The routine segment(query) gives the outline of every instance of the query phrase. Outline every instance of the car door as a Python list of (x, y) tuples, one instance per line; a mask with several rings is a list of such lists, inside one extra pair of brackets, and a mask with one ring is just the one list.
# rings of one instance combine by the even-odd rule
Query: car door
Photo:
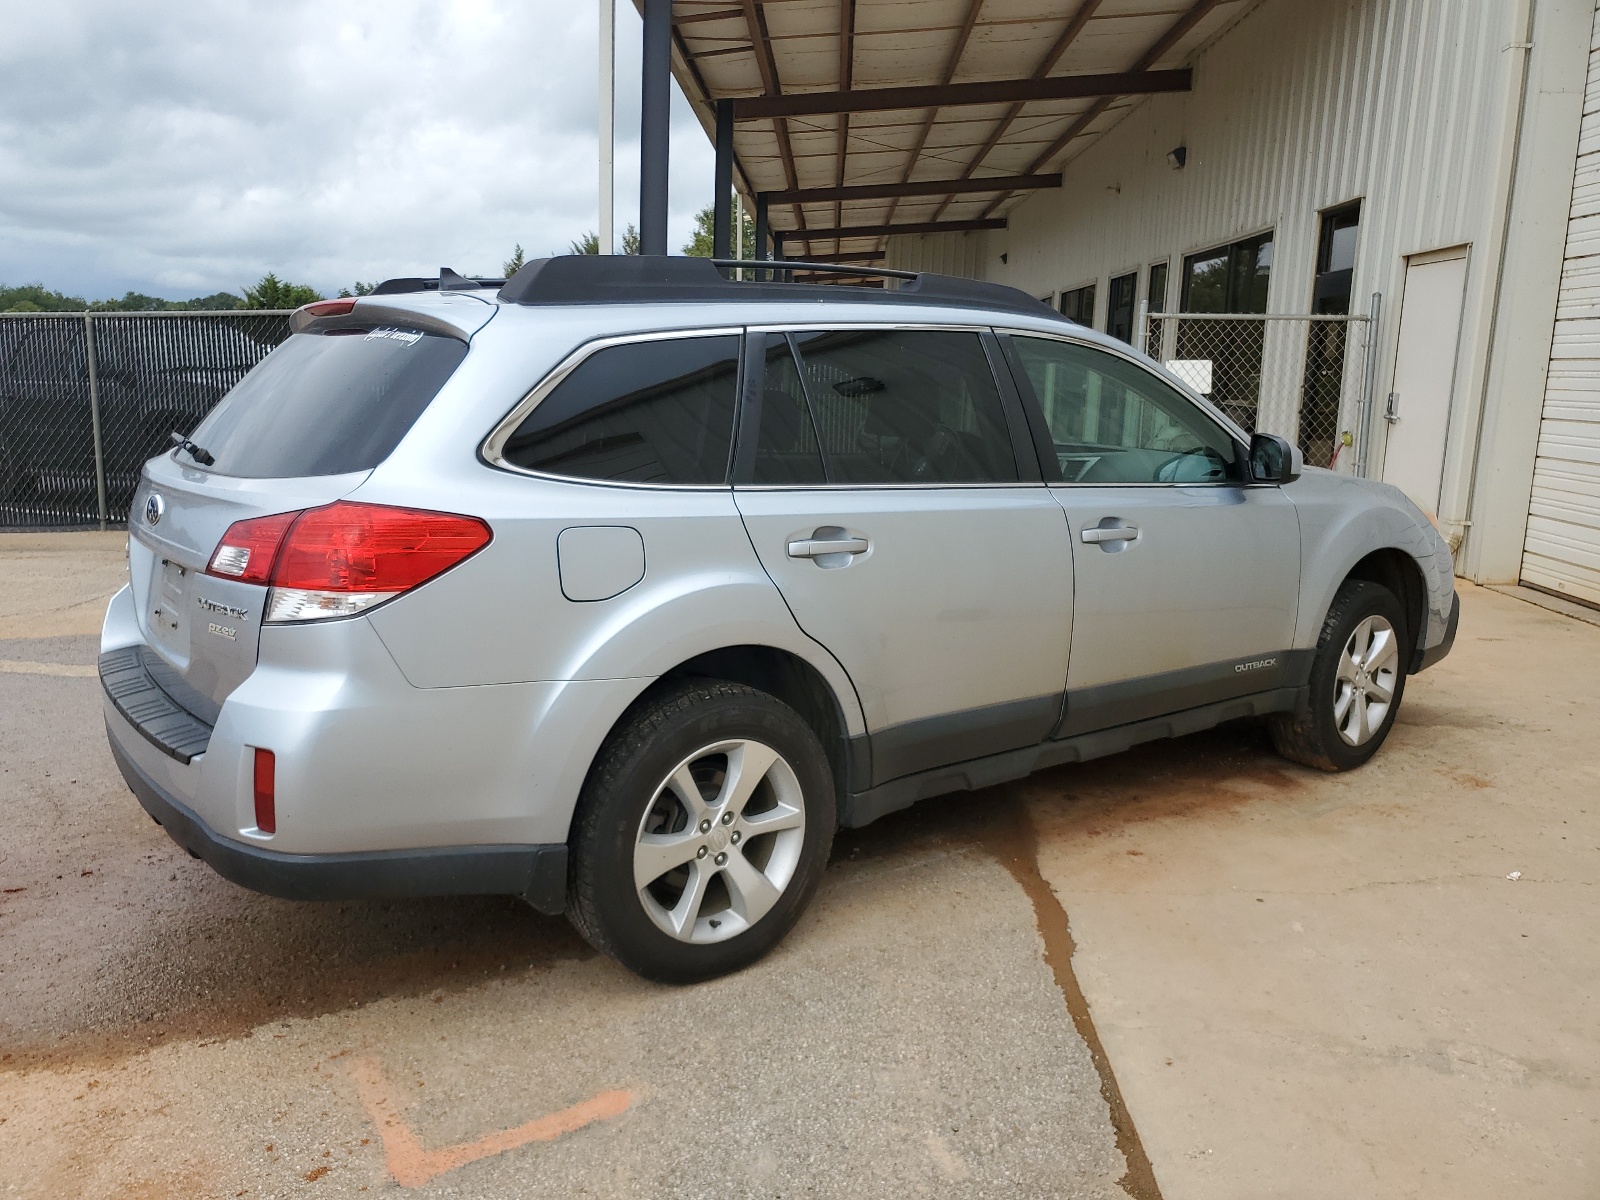
[(755, 332), (734, 497), (757, 552), (803, 630), (838, 658), (857, 690), (870, 732), (872, 783), (1041, 742), (1058, 721), (1065, 682), (1072, 599), (1071, 550), (1062, 511), (1043, 485), (1015, 395), (1001, 392), (989, 360), (999, 355), (991, 336), (974, 329), (863, 328)]
[(1005, 338), (1008, 359), (1062, 475), (1049, 488), (1067, 512), (1075, 563), (1075, 605), (1066, 713), (1059, 736), (1068, 736), (1302, 683), (1300, 657), (1291, 652), (1299, 585), (1299, 524), (1294, 506), (1277, 486), (1246, 483), (1247, 450), (1220, 421), (1135, 359), (1084, 341), (1018, 333)]

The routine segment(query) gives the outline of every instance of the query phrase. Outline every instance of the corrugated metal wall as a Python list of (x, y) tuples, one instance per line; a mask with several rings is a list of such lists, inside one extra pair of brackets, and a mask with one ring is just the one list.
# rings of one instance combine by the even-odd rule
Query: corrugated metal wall
[[(1268, 310), (1286, 314), (1310, 310), (1320, 210), (1356, 199), (1364, 201), (1353, 289), (1359, 311), (1373, 291), (1385, 295), (1389, 305), (1378, 333), (1378, 402), (1387, 391), (1406, 255), (1461, 244), (1472, 244), (1455, 407), (1480, 387), (1496, 256), (1484, 251), (1496, 245), (1522, 59), (1507, 47), (1519, 40), (1517, 0), (1267, 0), (1196, 59), (1193, 93), (1151, 97), (1066, 167), (1064, 189), (1032, 195), (1011, 214), (1009, 230), (987, 235), (979, 275), (1043, 296), (1097, 282), (1096, 325), (1104, 326), (1108, 278), (1138, 269), (1142, 304), (1152, 261), (1171, 260), (1171, 307), (1177, 306), (1183, 255), (1271, 229), (1276, 235)], [(1464, 514), (1476, 421), (1453, 418), (1444, 507)], [(959, 236), (891, 240), (890, 261), (918, 266), (938, 261), (942, 243), (978, 241)], [(1381, 428), (1374, 435), (1368, 473), (1381, 472)], [(1171, 170), (1166, 154), (1179, 145), (1187, 147), (1187, 167)]]
[(1544, 402), (1522, 568), (1522, 581), (1593, 604), (1600, 604), (1600, 15), (1597, 11), (1591, 46), (1587, 85), (1550, 364)]

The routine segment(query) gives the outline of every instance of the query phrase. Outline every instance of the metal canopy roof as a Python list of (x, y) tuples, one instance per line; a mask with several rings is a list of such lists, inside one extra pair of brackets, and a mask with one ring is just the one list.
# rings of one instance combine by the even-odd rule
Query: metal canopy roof
[(1032, 190), (1061, 186), (1060, 168), (1116, 123), (1143, 94), (1188, 89), (1187, 64), (1196, 51), (1254, 6), (1255, 0), (672, 0), (673, 71), (709, 133), (714, 136), (716, 101), (732, 100), (735, 176), (746, 194), (767, 193), (772, 231), (805, 256), (872, 254), (888, 234), (1003, 227), (1006, 212)]

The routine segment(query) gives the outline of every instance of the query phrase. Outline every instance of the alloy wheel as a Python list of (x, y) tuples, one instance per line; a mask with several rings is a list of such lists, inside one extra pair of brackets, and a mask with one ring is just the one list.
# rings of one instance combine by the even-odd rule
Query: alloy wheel
[(796, 873), (805, 839), (805, 809), (801, 787), (794, 769), (774, 748), (750, 739), (733, 739), (706, 746), (681, 761), (658, 786), (638, 828), (634, 853), (634, 880), (644, 910), (661, 930), (681, 941), (699, 943), (721, 942), (750, 928), (775, 906)]
[(1393, 702), (1399, 671), (1399, 644), (1395, 629), (1384, 616), (1374, 615), (1362, 620), (1352, 632), (1341, 654), (1335, 676), (1333, 710), (1335, 725), (1342, 740), (1350, 746), (1364, 745), (1381, 728)]

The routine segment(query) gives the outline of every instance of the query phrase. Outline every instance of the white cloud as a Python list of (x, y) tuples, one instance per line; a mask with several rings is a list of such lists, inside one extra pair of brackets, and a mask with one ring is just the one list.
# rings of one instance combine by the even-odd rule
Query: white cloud
[[(177, 298), (248, 285), (269, 270), (329, 293), (353, 281), (435, 271), (441, 264), (476, 273), (496, 272), (516, 241), (532, 256), (557, 249), (596, 226), (596, 5), (548, 0), (345, 0), (337, 5), (285, 0), (268, 5), (182, 0), (57, 0), (49, 5), (6, 3), (0, 63), (0, 282), (36, 282), (95, 298), (138, 290)], [(637, 217), (639, 19), (630, 4), (618, 6), (618, 228)], [(681, 246), (711, 191), (711, 148), (674, 86), (671, 247)]]

